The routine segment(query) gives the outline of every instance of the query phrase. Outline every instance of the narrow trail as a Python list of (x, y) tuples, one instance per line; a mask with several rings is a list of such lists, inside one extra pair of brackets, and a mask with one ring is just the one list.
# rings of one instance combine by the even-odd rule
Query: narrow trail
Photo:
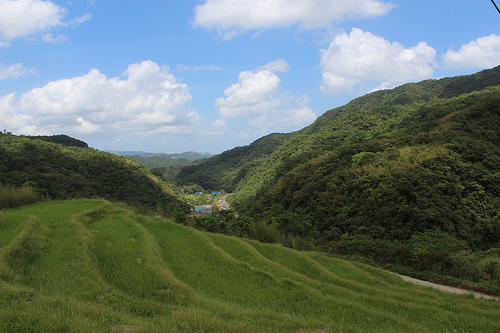
[(418, 279), (403, 275), (395, 274), (399, 276), (404, 280), (419, 285), (433, 288), (442, 290), (447, 292), (461, 294), (473, 294), (477, 298), (489, 299), (500, 300), (500, 297), (490, 296), (480, 293), (468, 290), (461, 289), (459, 288), (442, 285)]

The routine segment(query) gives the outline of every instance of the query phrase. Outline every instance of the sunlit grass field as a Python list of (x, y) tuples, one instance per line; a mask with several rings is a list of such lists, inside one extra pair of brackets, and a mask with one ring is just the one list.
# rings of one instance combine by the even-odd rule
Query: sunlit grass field
[(316, 253), (295, 251), (279, 246), (203, 232), (171, 222), (136, 215), (118, 205), (98, 200), (72, 200), (47, 202), (0, 211), (0, 332), (309, 332), (500, 332), (500, 301), (477, 299), (447, 293), (410, 284), (394, 275), (373, 267), (329, 257)]

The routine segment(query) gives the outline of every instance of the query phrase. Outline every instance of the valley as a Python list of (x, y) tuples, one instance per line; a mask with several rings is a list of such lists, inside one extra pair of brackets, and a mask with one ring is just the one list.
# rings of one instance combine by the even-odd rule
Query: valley
[(408, 282), (395, 274), (498, 296), (500, 288), (500, 66), (468, 76), (423, 81), (365, 95), (341, 107), (327, 111), (311, 125), (293, 133), (275, 133), (209, 158), (196, 153), (171, 156), (139, 156), (143, 161), (96, 150), (79, 140), (64, 135), (37, 137), (17, 136), (5, 131), (0, 136), (0, 331), (142, 332), (497, 332), (500, 328), (500, 303), (495, 299), (475, 298), (470, 291), (458, 296)]

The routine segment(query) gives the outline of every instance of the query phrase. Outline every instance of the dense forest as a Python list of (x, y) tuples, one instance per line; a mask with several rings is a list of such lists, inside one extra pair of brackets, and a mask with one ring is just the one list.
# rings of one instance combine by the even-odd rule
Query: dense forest
[[(240, 215), (239, 234), (243, 225), (250, 237), (306, 249), (313, 249), (340, 254), (359, 255), (384, 264), (394, 264), (477, 281), (493, 281), (500, 287), (500, 103), (500, 66), (474, 75), (408, 84), (392, 90), (380, 91), (361, 97), (342, 107), (327, 112), (309, 127), (286, 136), (271, 135), (280, 139), (266, 151), (257, 143), (226, 152), (220, 156), (186, 168), (178, 175), (185, 180), (194, 180), (196, 175), (200, 176), (200, 184), (236, 191), (232, 203)], [(259, 158), (252, 160), (248, 156), (259, 154)], [(227, 183), (228, 175), (233, 175), (232, 181)]]
[(102, 198), (113, 201), (120, 201), (135, 206), (164, 213), (175, 211), (188, 211), (188, 207), (175, 191), (175, 187), (156, 177), (143, 165), (135, 161), (108, 153), (98, 151), (92, 148), (85, 148), (76, 146), (71, 143), (82, 141), (65, 137), (64, 144), (53, 142), (60, 142), (60, 136), (40, 138), (20, 136), (4, 133), (0, 135), (0, 183), (17, 188), (28, 186), (34, 190), (39, 196), (55, 199), (82, 198)]
[(185, 183), (194, 183), (202, 186), (206, 189), (224, 189), (230, 192), (236, 188), (241, 180), (252, 170), (261, 165), (270, 154), (279, 146), (295, 134), (288, 134), (274, 133), (259, 139), (247, 146), (239, 147), (229, 150), (208, 159), (203, 160), (198, 163), (184, 167), (177, 173), (176, 178)]

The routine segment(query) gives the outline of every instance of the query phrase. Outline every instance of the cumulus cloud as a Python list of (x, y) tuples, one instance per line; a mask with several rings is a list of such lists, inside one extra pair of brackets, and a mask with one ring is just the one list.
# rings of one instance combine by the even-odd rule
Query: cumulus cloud
[(247, 115), (263, 113), (267, 110), (276, 108), (280, 102), (274, 95), (278, 90), (280, 85), (280, 79), (274, 72), (267, 70), (258, 71), (256, 72), (248, 71), (240, 72), (238, 82), (224, 90), (225, 97), (221, 97), (217, 98), (215, 105), (219, 107), (219, 113), (222, 117), (229, 118), (243, 115)]
[(77, 25), (89, 19), (91, 14), (86, 14), (73, 20), (66, 24), (63, 19), (67, 12), (67, 10), (50, 1), (36, 0), (0, 0), (0, 45), (6, 45), (9, 41), (19, 37), (40, 33), (44, 40), (52, 42), (62, 40), (62, 37), (56, 37), (46, 32), (49, 30), (59, 26)]
[(346, 18), (373, 17), (385, 14), (393, 8), (393, 4), (377, 0), (276, 0), (272, 1), (264, 0), (245, 1), (241, 0), (208, 0), (204, 3), (196, 6), (193, 25), (210, 30), (217, 30), (227, 39), (251, 29), (261, 29), (288, 26), (299, 23), (304, 29), (310, 29), (328, 27), (334, 22), (338, 22)]
[(462, 67), (475, 68), (493, 67), (500, 64), (500, 36), (498, 35), (492, 34), (486, 37), (482, 37), (461, 46), (461, 47), (458, 51), (450, 50), (443, 56), (444, 62), (446, 66), (456, 68)]
[(0, 105), (2, 116), (16, 120), (6, 125), (15, 132), (26, 133), (26, 127), (32, 132), (43, 133), (71, 133), (75, 135), (97, 135), (103, 137), (111, 136), (124, 132), (156, 133), (169, 131), (174, 128), (197, 120), (196, 112), (185, 109), (184, 105), (191, 100), (187, 85), (178, 83), (167, 67), (162, 67), (151, 61), (144, 61), (129, 66), (122, 78), (108, 78), (97, 69), (90, 70), (88, 74), (70, 79), (62, 79), (24, 93), (18, 100), (11, 94), (1, 98)]
[(307, 106), (309, 100), (306, 95), (298, 98), (288, 92), (280, 91), (280, 78), (276, 75), (275, 71), (288, 71), (288, 64), (282, 59), (272, 62), (261, 67), (254, 71), (244, 71), (240, 73), (238, 82), (224, 90), (225, 97), (221, 97), (217, 98), (215, 104), (219, 109), (219, 115), (224, 118), (246, 117), (247, 125), (252, 128), (255, 135), (260, 134), (274, 130), (287, 130), (291, 128), (296, 129), (297, 126), (301, 126), (314, 120), (316, 116), (312, 110)]
[[(15, 95), (16, 94), (12, 93), (5, 96), (0, 96), (0, 117), (2, 120), (2, 126), (10, 131), (27, 134), (36, 134), (36, 126), (33, 120), (33, 118), (26, 114), (22, 114), (16, 110), (17, 100)], [(41, 132), (38, 134), (47, 134)]]
[(396, 42), (392, 43), (379, 36), (354, 28), (349, 35), (343, 33), (335, 36), (328, 49), (322, 51), (321, 64), (323, 78), (322, 89), (327, 93), (334, 94), (352, 90), (355, 86), (367, 81), (379, 82), (381, 88), (412, 81), (422, 80), (432, 77), (433, 71), (431, 66), (436, 56), (436, 51), (424, 42), (408, 49)]

